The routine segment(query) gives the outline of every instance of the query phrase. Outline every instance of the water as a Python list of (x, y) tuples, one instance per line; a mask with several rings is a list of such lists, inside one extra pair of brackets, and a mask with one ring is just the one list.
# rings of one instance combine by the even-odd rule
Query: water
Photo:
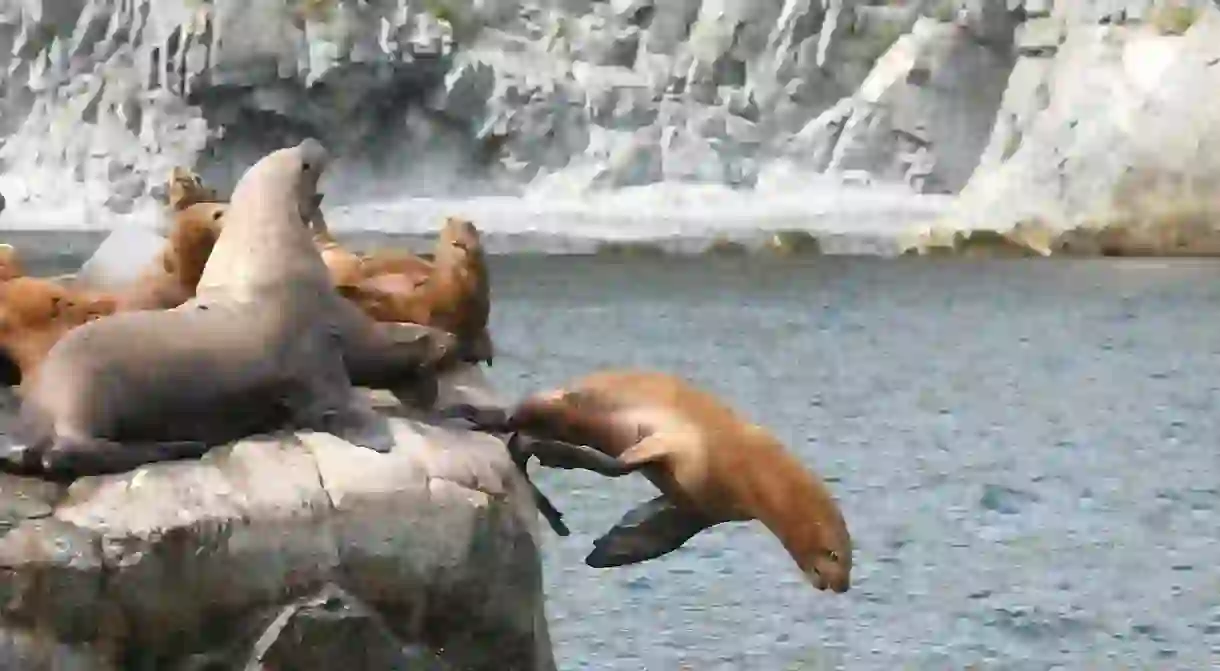
[(535, 479), (565, 513), (574, 535), (564, 539), (546, 532), (544, 566), (552, 632), (561, 669), (619, 670), (958, 669), (1206, 668), (1220, 661), (1220, 456), (1216, 448), (1220, 345), (1220, 266), (1210, 262), (1110, 261), (747, 260), (623, 260), (588, 258), (511, 258), (495, 263), (493, 326), (500, 352), (491, 375), (505, 392), (520, 394), (606, 366), (639, 366), (675, 372), (696, 381), (771, 428), (827, 479), (841, 501), (856, 544), (853, 590), (841, 597), (809, 589), (779, 544), (756, 523), (729, 525), (701, 534), (671, 556), (626, 569), (594, 570), (582, 564), (593, 540), (633, 505), (655, 495), (643, 478), (605, 479), (589, 474), (542, 470)]
[(818, 592), (807, 586), (777, 541), (756, 523), (727, 525), (704, 533), (668, 557), (624, 569), (594, 570), (582, 564), (593, 540), (630, 507), (655, 495), (643, 478), (602, 479), (594, 474), (535, 470), (536, 482), (565, 513), (572, 537), (543, 533), (548, 611), (560, 669), (605, 671), (892, 669), (1205, 669), (1220, 661), (1220, 456), (1216, 448), (1220, 370), (1220, 265), (1191, 261), (961, 261), (818, 258), (633, 259), (517, 256), (493, 259), (493, 329), (499, 352), (490, 376), (513, 397), (605, 366), (637, 366), (676, 372), (713, 391), (777, 434), (826, 479), (841, 502), (856, 543), (853, 589), (844, 596)]

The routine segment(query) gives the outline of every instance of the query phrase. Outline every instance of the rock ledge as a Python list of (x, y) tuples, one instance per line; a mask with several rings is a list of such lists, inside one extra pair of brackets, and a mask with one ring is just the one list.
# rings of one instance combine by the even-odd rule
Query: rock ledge
[[(389, 455), (363, 450), (323, 433), (303, 432), (256, 436), (216, 449), (199, 461), (154, 464), (120, 475), (82, 478), (68, 487), (5, 475), (0, 477), (0, 667), (28, 669), (554, 669), (542, 595), (537, 513), (526, 484), (496, 437), (411, 419), (403, 408), (374, 394), (378, 406), (391, 415), (399, 445)], [(459, 372), (456, 379), (482, 383), (478, 369)]]

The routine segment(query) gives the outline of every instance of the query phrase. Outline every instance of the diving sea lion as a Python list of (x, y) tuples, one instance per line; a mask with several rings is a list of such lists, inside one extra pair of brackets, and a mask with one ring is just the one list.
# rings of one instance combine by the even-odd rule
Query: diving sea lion
[(14, 247), (9, 244), (0, 244), (0, 282), (6, 281), (25, 274), (24, 268), (20, 261), (19, 255)]
[(7, 459), (19, 468), (36, 470), (55, 478), (128, 470), (148, 462), (199, 457), (214, 445), (289, 426), (330, 432), (354, 445), (385, 452), (394, 444), (387, 423), (354, 389), (344, 366), (344, 345), (353, 327), (340, 322), (339, 303), (300, 214), (312, 199), (329, 154), (318, 141), (309, 138), (296, 146), (271, 152), (245, 171), (233, 192), (223, 228), (198, 284), (195, 298), (172, 310), (123, 312), (76, 327), (58, 341), (24, 387), (17, 431), (27, 447), (13, 447)]
[(119, 292), (119, 310), (169, 309), (180, 305), (195, 296), (196, 286), (221, 231), (223, 218), (228, 205), (223, 203), (196, 203), (172, 212), (173, 224), (164, 248), (157, 259), (132, 283)]
[(700, 531), (724, 522), (760, 520), (782, 543), (812, 586), (841, 593), (849, 590), (853, 543), (839, 507), (825, 485), (768, 430), (743, 418), (720, 401), (679, 378), (664, 373), (630, 370), (597, 372), (552, 391), (536, 393), (518, 403), (506, 426), (542, 446), (533, 448), (543, 464), (583, 468), (588, 460), (575, 450), (566, 455), (550, 441), (594, 448), (617, 463), (618, 469), (591, 462), (592, 469), (612, 476), (640, 470), (663, 494), (629, 511), (609, 532), (597, 540), (585, 563), (598, 568), (638, 563), (675, 550)]
[(105, 294), (75, 290), (48, 279), (29, 277), (19, 277), (0, 284), (0, 353), (12, 363), (16, 370), (15, 379), (2, 380), (8, 386), (16, 386), (30, 377), (54, 344), (73, 328), (115, 311), (116, 303), (114, 298)]
[(340, 291), (378, 321), (423, 323), (457, 335), (460, 360), (472, 362), (486, 361), (491, 366), (494, 356), (494, 348), (488, 329), (490, 310), (490, 279), (480, 233), (471, 221), (457, 217), (447, 217), (436, 242), (430, 273), (415, 275), (392, 273), (373, 276), (355, 285), (345, 287)]
[(196, 204), (222, 202), (216, 191), (204, 185), (200, 176), (188, 168), (176, 165), (171, 171), (167, 184), (166, 198), (171, 211), (179, 211)]

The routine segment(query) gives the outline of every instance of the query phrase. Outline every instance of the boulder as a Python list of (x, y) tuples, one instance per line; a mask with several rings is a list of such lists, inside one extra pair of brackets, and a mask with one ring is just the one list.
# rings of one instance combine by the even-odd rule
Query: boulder
[[(363, 450), (325, 433), (287, 432), (252, 437), (215, 449), (200, 460), (151, 464), (124, 474), (82, 478), (67, 486), (8, 475), (0, 476), (0, 669), (305, 669), (555, 669), (543, 605), (537, 514), (529, 488), (499, 438), (461, 428), (427, 423), (383, 394), (369, 392), (380, 410), (390, 415), (398, 445), (388, 455)], [(479, 370), (469, 366), (446, 378), (442, 385), (445, 402), (487, 402), (491, 394)]]

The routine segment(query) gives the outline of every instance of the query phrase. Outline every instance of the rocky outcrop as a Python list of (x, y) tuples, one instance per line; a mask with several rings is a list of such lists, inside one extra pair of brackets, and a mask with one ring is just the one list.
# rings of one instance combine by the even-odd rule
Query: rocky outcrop
[[(32, 479), (0, 475), (0, 667), (27, 669), (455, 669), (554, 669), (543, 606), (536, 512), (527, 486), (499, 440), (488, 435), (423, 423), (406, 416), (393, 420), (399, 444), (388, 455), (362, 450), (322, 432), (258, 436), (216, 449), (198, 461), (153, 464), (125, 474), (80, 479), (67, 488)], [(477, 369), (467, 369), (446, 382), (445, 398), (455, 400), (486, 385)], [(402, 408), (379, 396), (379, 404), (387, 413), (402, 414)]]
[[(126, 213), (148, 220), (152, 193), (172, 165), (191, 165), (223, 190), (253, 158), (307, 134), (319, 136), (343, 157), (327, 181), (331, 205), (382, 194), (519, 194), (545, 200), (651, 185), (704, 185), (774, 200), (776, 183), (792, 191), (826, 189), (822, 174), (855, 183), (906, 184), (905, 194), (961, 194), (951, 210), (920, 205), (893, 214), (947, 230), (1007, 230), (1020, 221), (1084, 232), (1123, 225), (1132, 184), (1145, 200), (1207, 199), (1212, 185), (1215, 126), (1209, 122), (1219, 10), (1208, 0), (570, 0), (210, 0), (34, 0), (0, 4), (0, 186), (21, 225), (108, 226)], [(65, 195), (65, 175), (80, 183)]]
[(1020, 222), (1038, 221), (1059, 231), (1070, 231), (1053, 249), (1129, 254), (1214, 253), (1219, 169), (1220, 126), (1213, 122), (1220, 76), (1220, 11), (1209, 3), (1181, 2), (1106, 3), (1113, 8), (1102, 12), (1100, 3), (1057, 3), (1053, 13), (1042, 12), (1027, 19), (1018, 33), (1016, 47), (1020, 56), (1010, 80), (988, 148), (948, 218), (955, 227), (1006, 230)]

